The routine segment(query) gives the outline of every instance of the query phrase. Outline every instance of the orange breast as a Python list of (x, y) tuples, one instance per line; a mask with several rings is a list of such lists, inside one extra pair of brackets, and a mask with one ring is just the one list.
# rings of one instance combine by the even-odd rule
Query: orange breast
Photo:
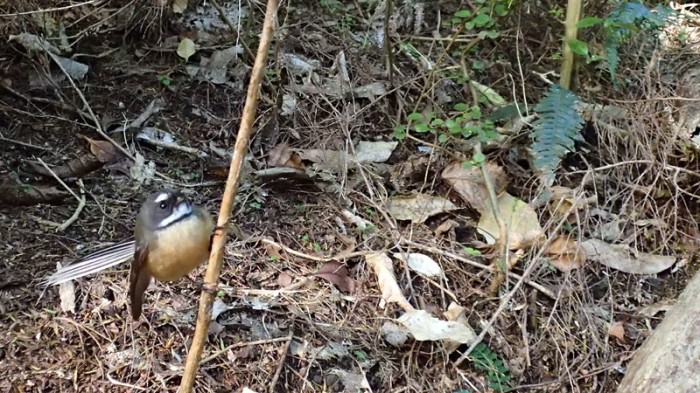
[(199, 218), (194, 217), (175, 224), (158, 233), (152, 244), (158, 245), (150, 250), (147, 265), (148, 269), (153, 277), (161, 281), (173, 281), (184, 277), (208, 258), (210, 237), (214, 226), (211, 218), (206, 212), (202, 212)]

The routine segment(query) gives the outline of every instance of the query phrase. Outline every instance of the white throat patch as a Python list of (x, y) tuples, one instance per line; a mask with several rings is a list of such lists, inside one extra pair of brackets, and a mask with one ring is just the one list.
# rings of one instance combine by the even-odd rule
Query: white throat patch
[(192, 207), (186, 202), (182, 202), (176, 206), (173, 210), (169, 216), (164, 219), (159, 223), (158, 228), (164, 228), (192, 214)]

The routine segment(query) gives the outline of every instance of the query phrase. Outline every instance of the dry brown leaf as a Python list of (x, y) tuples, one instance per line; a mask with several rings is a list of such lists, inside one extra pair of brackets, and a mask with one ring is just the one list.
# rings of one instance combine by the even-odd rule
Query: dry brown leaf
[(396, 303), (406, 311), (410, 311), (414, 309), (404, 296), (395, 278), (392, 261), (385, 253), (378, 253), (365, 256), (366, 261), (373, 269), (377, 277), (378, 285), (382, 294), (382, 301), (379, 306), (384, 309), (384, 302)]
[[(453, 188), (461, 197), (464, 201), (477, 211), (483, 213), (485, 208), (488, 203), (488, 194), (481, 169), (480, 167), (464, 168), (460, 162), (456, 162), (447, 166), (441, 174), (441, 178)], [(483, 165), (485, 165), (494, 185), (494, 189), (497, 195), (504, 191), (507, 185), (507, 176), (501, 167), (494, 163), (488, 162)]]
[(666, 256), (639, 252), (625, 245), (621, 244), (612, 245), (602, 241), (594, 239), (590, 239), (581, 243), (581, 247), (585, 252), (587, 259), (599, 262), (611, 268), (633, 274), (656, 274), (669, 268), (675, 263), (676, 259), (674, 256)]
[(417, 223), (422, 223), (430, 217), (436, 214), (442, 213), (458, 209), (458, 207), (453, 204), (449, 200), (439, 197), (423, 194), (414, 194), (406, 196), (394, 196), (387, 201), (387, 208), (390, 215), (398, 220), (408, 220)]
[[(527, 248), (541, 237), (544, 232), (539, 223), (537, 214), (533, 208), (523, 201), (507, 193), (502, 193), (498, 198), (498, 203), (497, 207), (507, 229), (507, 236), (509, 249)], [(500, 228), (491, 209), (491, 204), (487, 203), (481, 216), (478, 225), (478, 231), (487, 238), (487, 244), (494, 245), (500, 236)]]
[[(468, 327), (468, 321), (466, 315), (466, 309), (453, 301), (448, 307), (448, 309), (443, 314), (448, 321), (454, 321), (462, 324)], [(462, 343), (452, 340), (444, 340), (443, 344), (445, 351), (449, 354), (457, 350)]]
[(339, 170), (345, 168), (351, 163), (355, 162), (360, 163), (381, 163), (387, 161), (399, 142), (373, 141), (360, 141), (354, 148), (355, 155), (350, 151), (341, 151), (317, 149), (313, 149), (299, 150), (299, 155), (305, 160), (311, 161), (318, 164), (322, 167), (332, 170)]
[(315, 273), (311, 275), (328, 281), (336, 286), (341, 291), (345, 293), (353, 293), (355, 286), (355, 281), (349, 276), (349, 272), (346, 266), (336, 261), (328, 261)]
[[(597, 196), (592, 196), (584, 199), (580, 198), (577, 200), (574, 190), (570, 188), (561, 186), (551, 186), (551, 194), (550, 207), (554, 216), (559, 220), (566, 220), (569, 222), (576, 220), (575, 211), (580, 211), (585, 209), (591, 205), (597, 203)], [(577, 204), (573, 210), (574, 204)]]
[(436, 228), (434, 232), (436, 236), (440, 237), (440, 236), (451, 233), (454, 229), (458, 227), (459, 225), (456, 221), (449, 219), (447, 220), (446, 220)]
[(172, 9), (174, 13), (181, 14), (186, 10), (188, 4), (188, 0), (174, 0), (172, 4)]
[(402, 161), (393, 165), (389, 170), (390, 179), (389, 180), (393, 187), (400, 192), (410, 185), (416, 182), (422, 182), (425, 176), (430, 160), (429, 156), (419, 155), (413, 155)]
[(91, 152), (101, 163), (105, 163), (112, 162), (117, 156), (117, 152), (114, 146), (109, 142), (105, 141), (95, 140), (85, 136), (82, 137), (89, 143)]
[(290, 167), (298, 169), (305, 169), (300, 156), (286, 143), (281, 143), (273, 148), (270, 152), (268, 157), (267, 164), (270, 167)]
[(547, 251), (551, 264), (559, 270), (563, 272), (569, 272), (575, 269), (582, 267), (586, 259), (586, 254), (576, 241), (569, 236), (560, 235), (551, 243)]
[(404, 313), (397, 321), (405, 326), (417, 341), (439, 341), (444, 340), (455, 341), (464, 344), (469, 344), (476, 338), (476, 334), (468, 325), (455, 321), (445, 321), (434, 317), (424, 310), (414, 310)]
[(625, 341), (625, 335), (624, 322), (622, 321), (614, 321), (610, 326), (608, 332), (609, 335), (616, 338), (622, 342), (624, 343)]
[(394, 253), (393, 257), (404, 262), (413, 270), (428, 277), (434, 277), (442, 275), (442, 270), (439, 264), (429, 256), (419, 253), (408, 253), (405, 255), (402, 253)]
[(282, 256), (280, 252), (282, 249), (282, 247), (276, 244), (266, 242), (265, 244), (264, 242), (264, 248), (268, 257), (269, 257), (273, 260), (281, 260)]
[(293, 276), (287, 271), (283, 271), (278, 275), (277, 282), (278, 286), (282, 288), (288, 287), (288, 286), (292, 284), (293, 280)]

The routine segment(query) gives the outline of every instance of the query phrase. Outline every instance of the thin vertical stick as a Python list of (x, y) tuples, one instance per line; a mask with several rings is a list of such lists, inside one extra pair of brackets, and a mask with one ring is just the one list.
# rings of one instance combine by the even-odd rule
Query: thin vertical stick
[[(224, 193), (217, 224), (218, 227), (227, 228), (230, 219), (243, 161), (246, 153), (255, 116), (260, 89), (267, 62), (267, 56), (275, 25), (278, 6), (278, 0), (268, 0), (264, 23), (248, 89), (247, 95)], [(226, 242), (226, 230), (216, 232), (212, 242), (212, 249), (205, 278), (204, 288), (201, 295), (196, 328), (191, 346), (186, 361), (179, 392), (184, 393), (191, 393), (204, 346), (206, 341), (212, 306), (218, 284), (223, 258), (224, 246)]]

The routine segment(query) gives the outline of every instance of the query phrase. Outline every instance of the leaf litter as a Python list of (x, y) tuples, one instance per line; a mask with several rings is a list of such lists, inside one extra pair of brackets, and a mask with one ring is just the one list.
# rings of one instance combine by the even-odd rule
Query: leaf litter
[[(673, 264), (670, 251), (654, 247), (655, 235), (674, 245), (674, 231), (692, 234), (663, 204), (648, 207), (667, 191), (643, 184), (647, 199), (621, 202), (618, 195), (638, 195), (621, 185), (645, 181), (629, 157), (627, 166), (594, 173), (594, 187), (562, 166), (562, 193), (547, 207), (527, 203), (536, 193), (523, 176), (518, 140), (512, 146), (492, 145), (485, 166), (496, 187), (499, 214), (506, 219), (512, 254), (522, 265), (507, 261), (508, 268), (520, 274), (546, 236), (550, 241), (543, 254), (557, 270), (537, 267), (527, 279), (560, 293), (555, 303), (543, 298), (536, 289), (519, 290), (500, 314), (493, 314), (504, 293), (492, 298), (482, 294), (492, 273), (469, 262), (498, 264), (486, 248), (473, 252), (486, 233), (498, 241), (499, 227), (483, 217), (494, 216), (479, 167), (467, 168), (428, 137), (396, 142), (389, 131), (397, 120), (388, 96), (405, 88), (423, 90), (421, 68), (439, 70), (434, 52), (417, 40), (408, 40), (396, 54), (394, 85), (390, 85), (384, 62), (359, 46), (383, 47), (384, 25), (373, 23), (369, 29), (328, 34), (339, 23), (336, 17), (327, 24), (284, 24), (279, 37), (289, 43), (270, 65), (269, 74), (283, 107), (274, 108), (275, 95), (262, 97), (259, 125), (273, 134), (258, 133), (247, 162), (253, 172), (282, 168), (305, 172), (304, 182), (286, 173), (286, 187), (275, 191), (270, 176), (242, 180), (235, 219), (254, 235), (272, 235), (286, 250), (237, 239), (227, 246), (227, 259), (210, 335), (218, 345), (205, 348), (207, 378), (196, 381), (203, 392), (239, 388), (267, 391), (278, 366), (281, 376), (276, 388), (311, 390), (324, 384), (337, 391), (387, 391), (409, 386), (431, 391), (456, 391), (478, 385), (485, 374), (470, 367), (446, 367), (448, 354), (465, 348), (476, 336), (468, 323), (497, 316), (485, 339), (495, 351), (484, 358), (502, 358), (516, 372), (521, 384), (552, 381), (552, 375), (574, 375), (556, 386), (584, 391), (617, 380), (619, 372), (606, 370), (579, 379), (584, 370), (599, 370), (591, 359), (613, 364), (621, 357), (614, 346), (600, 345), (608, 335), (636, 343), (624, 335), (626, 328), (647, 329), (639, 320), (625, 320), (621, 331), (609, 311), (605, 317), (584, 303), (595, 301), (599, 310), (621, 310), (620, 305), (654, 306), (670, 295), (654, 291), (661, 281), (673, 295), (684, 273), (694, 265)], [(159, 298), (149, 312), (149, 328), (138, 324), (125, 339), (124, 271), (116, 269), (101, 276), (77, 281), (73, 293), (48, 291), (36, 313), (27, 313), (27, 301), (26, 271), (2, 278), (8, 295), (0, 300), (13, 319), (13, 346), (7, 351), (1, 379), (48, 391), (88, 386), (104, 390), (104, 376), (150, 390), (174, 391), (194, 319), (199, 288), (188, 281), (164, 285), (147, 295)], [(133, 54), (139, 64), (119, 65), (132, 58), (81, 45), (74, 49), (90, 55), (90, 87), (83, 90), (100, 119), (104, 112), (119, 112), (115, 119), (134, 118), (141, 100), (156, 94), (167, 100), (162, 113), (146, 127), (162, 128), (187, 146), (209, 146), (208, 151), (228, 160), (243, 99), (244, 52), (220, 32), (229, 27), (210, 3), (158, 2), (155, 6), (172, 7), (184, 25), (182, 36), (166, 37), (163, 42), (140, 42)], [(155, 167), (194, 189), (196, 201), (214, 212), (221, 191), (198, 180), (198, 157), (133, 143), (128, 129), (128, 147), (138, 159), (121, 174), (114, 167), (73, 173), (82, 177), (96, 171), (88, 186), (96, 198), (92, 211), (101, 212), (70, 234), (86, 243), (127, 237), (141, 195), (160, 186)], [(27, 208), (23, 217), (8, 225), (7, 249), (19, 256), (8, 265), (21, 271), (24, 262), (41, 271), (41, 261), (66, 254), (46, 239), (47, 247), (27, 249), (26, 234), (36, 234), (40, 218), (71, 214), (51, 203)], [(95, 133), (88, 147), (74, 144), (76, 121), (60, 111), (50, 121), (33, 124), (56, 149), (51, 166), (58, 169), (64, 158), (92, 154), (103, 164), (115, 158)], [(434, 5), (427, 3), (393, 8), (389, 34), (425, 35)], [(24, 37), (26, 49), (47, 47), (67, 59), (74, 30), (46, 17), (34, 37)], [(500, 107), (511, 92), (476, 70), (479, 78), (467, 81), (472, 93)], [(66, 21), (90, 10), (103, 21), (89, 31), (99, 37), (124, 22), (106, 9), (72, 9)], [(49, 186), (3, 174), (0, 194), (40, 192)], [(464, 99), (460, 83), (444, 78), (433, 86), (438, 105)], [(248, 8), (222, 3), (222, 11), (235, 26)], [(11, 83), (34, 95), (31, 78), (7, 73)], [(40, 146), (30, 133), (18, 133), (10, 127), (0, 135)], [(41, 85), (72, 96), (60, 74)], [(14, 108), (43, 119), (50, 109), (38, 110), (17, 99)], [(83, 89), (86, 67), (62, 63)], [(24, 158), (3, 145), (0, 156), (21, 164)], [(171, 68), (169, 87), (151, 74)], [(35, 56), (22, 68), (46, 71)], [(197, 45), (180, 52), (187, 65), (178, 56), (178, 44), (188, 40)], [(638, 285), (620, 272), (645, 273)], [(567, 224), (558, 234), (551, 230), (550, 218)], [(505, 60), (486, 68), (511, 73)], [(282, 118), (271, 128), (265, 125), (279, 108)], [(426, 248), (402, 250), (408, 238)], [(294, 333), (287, 354), (282, 351), (288, 332)], [(483, 220), (476, 225), (464, 216), (474, 213)], [(148, 356), (126, 348), (149, 348)], [(76, 374), (75, 380), (45, 377)], [(72, 373), (87, 366), (96, 373)], [(593, 208), (607, 213), (606, 218), (592, 214)], [(14, 116), (4, 116), (0, 123), (13, 122)], [(327, 181), (333, 187), (310, 187)], [(20, 49), (19, 30), (12, 33)], [(245, 30), (240, 41), (251, 43)], [(201, 281), (201, 269), (191, 277)], [(574, 195), (587, 195), (583, 204)], [(605, 271), (601, 263), (619, 272)]]

